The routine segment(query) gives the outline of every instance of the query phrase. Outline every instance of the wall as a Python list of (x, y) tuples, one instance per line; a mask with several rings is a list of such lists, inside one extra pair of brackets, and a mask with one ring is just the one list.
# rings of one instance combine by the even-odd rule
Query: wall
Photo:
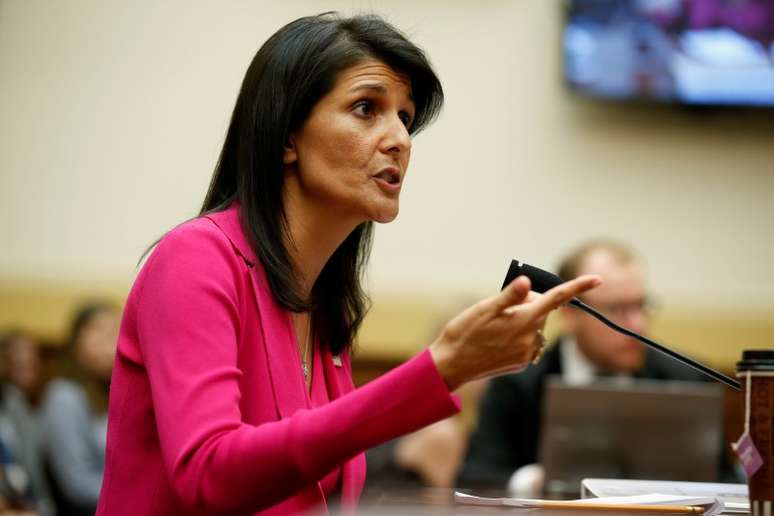
[[(768, 269), (774, 261), (774, 144), (774, 118), (770, 112), (704, 112), (653, 106), (608, 105), (575, 98), (565, 91), (559, 79), (559, 3), (541, 0), (343, 2), (145, 2), (89, 1), (51, 3), (39, 1), (5, 0), (0, 2), (0, 233), (3, 239), (0, 267), (0, 323), (37, 324), (45, 334), (60, 331), (73, 299), (92, 291), (123, 298), (143, 250), (169, 227), (196, 213), (218, 153), (241, 78), (255, 50), (276, 28), (300, 15), (334, 9), (350, 12), (378, 9), (428, 51), (446, 88), (447, 105), (436, 125), (417, 137), (398, 222), (378, 228), (369, 279), (375, 302), (426, 298), (429, 318), (450, 298), (488, 295), (497, 291), (511, 256), (551, 268), (568, 246), (595, 235), (624, 238), (642, 251), (666, 316), (711, 321), (724, 316), (743, 329), (751, 318), (766, 329), (752, 345), (769, 345), (774, 296)], [(36, 312), (39, 301), (59, 297), (45, 317)], [(745, 345), (723, 341), (715, 347)]]

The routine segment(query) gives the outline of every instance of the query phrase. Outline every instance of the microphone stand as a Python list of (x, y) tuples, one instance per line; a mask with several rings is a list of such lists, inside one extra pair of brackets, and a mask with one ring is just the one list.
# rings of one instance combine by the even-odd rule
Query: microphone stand
[[(737, 390), (741, 390), (740, 382), (721, 373), (701, 363), (668, 348), (650, 339), (636, 333), (611, 321), (592, 307), (574, 297), (568, 304), (587, 313), (614, 330), (633, 338), (662, 353), (716, 380)], [(548, 290), (564, 282), (562, 278), (552, 273), (517, 260), (512, 260), (502, 287), (503, 288), (519, 275), (526, 275), (531, 281), (533, 290), (540, 293), (544, 293)]]
[(701, 363), (674, 351), (650, 339), (617, 324), (607, 318), (592, 307), (584, 303), (575, 297), (568, 304), (574, 307), (582, 310), (611, 328), (618, 332), (633, 338), (666, 355), (687, 365), (708, 376), (737, 390), (741, 390), (740, 382), (729, 377)]

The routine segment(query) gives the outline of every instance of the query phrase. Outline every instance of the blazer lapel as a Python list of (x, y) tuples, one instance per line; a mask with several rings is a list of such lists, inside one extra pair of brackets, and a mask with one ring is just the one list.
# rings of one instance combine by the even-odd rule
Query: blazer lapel
[(307, 399), (303, 378), (300, 372), (300, 362), (290, 314), (277, 305), (271, 292), (265, 272), (245, 234), (241, 222), (241, 208), (238, 202), (233, 202), (228, 209), (207, 215), (227, 236), (238, 254), (242, 256), (247, 265), (253, 291), (258, 309), (258, 318), (274, 396), (279, 416), (283, 418), (291, 416), (298, 409), (307, 407)]
[(307, 407), (308, 398), (305, 389), (291, 318), (288, 312), (280, 308), (275, 302), (262, 267), (258, 265), (249, 272), (258, 309), (264, 348), (276, 404), (280, 417), (284, 418), (289, 417), (298, 410)]
[[(227, 210), (207, 215), (228, 237), (237, 253), (245, 260), (258, 313), (256, 314), (263, 342), (262, 342), (278, 417), (285, 418), (292, 416), (297, 410), (308, 407), (308, 398), (300, 364), (300, 359), (290, 313), (279, 306), (275, 301), (270, 289), (266, 274), (248, 241), (242, 228), (240, 206), (235, 201)], [(327, 513), (327, 507), (322, 489), (318, 481), (316, 488), (311, 487), (294, 496), (289, 502), (293, 512), (307, 510), (311, 507), (323, 507), (323, 513)], [(336, 393), (342, 392), (336, 382)]]

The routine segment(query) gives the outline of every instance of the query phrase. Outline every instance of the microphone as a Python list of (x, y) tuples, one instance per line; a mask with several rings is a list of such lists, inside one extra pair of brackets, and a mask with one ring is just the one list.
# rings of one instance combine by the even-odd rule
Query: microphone
[[(592, 307), (584, 303), (577, 298), (573, 298), (568, 304), (573, 307), (584, 311), (614, 330), (635, 339), (660, 352), (688, 366), (717, 381), (727, 385), (737, 390), (741, 390), (740, 382), (652, 340), (613, 322)], [(518, 276), (527, 276), (531, 282), (533, 292), (544, 293), (554, 287), (564, 283), (563, 279), (552, 273), (516, 260), (512, 260), (501, 289), (505, 287)]]

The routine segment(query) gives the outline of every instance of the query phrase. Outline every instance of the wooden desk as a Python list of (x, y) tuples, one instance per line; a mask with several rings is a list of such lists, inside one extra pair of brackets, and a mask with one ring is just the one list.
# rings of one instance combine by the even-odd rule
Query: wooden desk
[[(525, 509), (505, 507), (488, 507), (456, 504), (453, 497), (455, 489), (445, 488), (419, 488), (381, 490), (373, 489), (364, 492), (357, 514), (362, 515), (384, 516), (391, 515), (407, 516), (418, 515), (452, 515), (507, 514), (521, 515), (528, 514), (536, 516), (592, 516), (596, 514), (602, 514), (606, 516), (629, 516), (645, 513), (625, 512), (610, 512), (598, 513), (590, 511), (580, 511)], [(464, 492), (485, 497), (501, 497), (508, 496), (504, 490), (464, 490)]]

